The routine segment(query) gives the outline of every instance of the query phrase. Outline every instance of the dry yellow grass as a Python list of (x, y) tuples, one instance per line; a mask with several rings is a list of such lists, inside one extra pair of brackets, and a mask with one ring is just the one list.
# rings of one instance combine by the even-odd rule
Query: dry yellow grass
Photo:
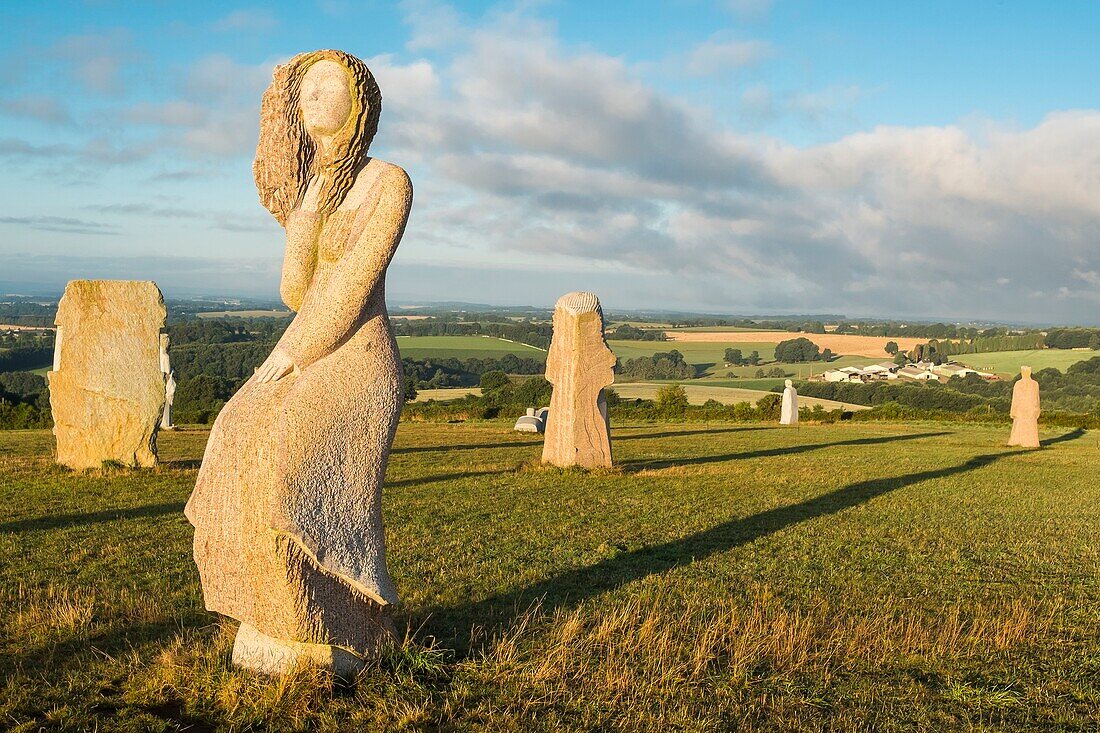
[(889, 356), (884, 349), (886, 342), (895, 341), (901, 350), (908, 351), (918, 344), (925, 342), (929, 339), (897, 337), (886, 337), (832, 334), (810, 334), (781, 331), (757, 331), (732, 333), (723, 331), (705, 332), (696, 332), (677, 330), (665, 331), (670, 341), (719, 343), (728, 342), (734, 337), (738, 340), (766, 343), (775, 343), (799, 337), (805, 337), (823, 349), (829, 348), (834, 354), (863, 356), (888, 360)]

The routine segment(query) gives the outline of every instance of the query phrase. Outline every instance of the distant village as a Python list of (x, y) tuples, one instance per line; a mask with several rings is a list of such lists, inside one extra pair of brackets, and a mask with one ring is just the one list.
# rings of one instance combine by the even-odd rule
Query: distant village
[(996, 381), (1000, 378), (992, 373), (981, 372), (955, 362), (946, 362), (939, 365), (929, 361), (919, 361), (903, 366), (890, 361), (863, 366), (851, 366), (827, 370), (819, 377), (811, 378), (815, 381), (864, 383), (877, 381), (896, 380), (947, 382), (952, 376), (964, 377), (974, 374), (991, 381)]

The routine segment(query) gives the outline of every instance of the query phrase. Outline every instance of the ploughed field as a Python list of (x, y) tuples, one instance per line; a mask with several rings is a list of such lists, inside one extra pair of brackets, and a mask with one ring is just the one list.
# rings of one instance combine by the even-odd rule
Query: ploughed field
[(762, 423), (613, 425), (616, 469), (589, 473), (538, 467), (540, 439), (493, 422), (473, 424), (402, 423), (390, 465), (384, 508), (390, 567), (404, 602), (396, 620), (405, 639), (365, 672), (353, 689), (330, 689), (316, 673), (273, 681), (228, 667), (234, 623), (204, 612), (191, 551), (191, 529), (182, 514), (206, 440), (206, 430), (188, 429), (160, 436), (162, 466), (149, 472), (107, 468), (80, 476), (52, 465), (49, 431), (0, 432), (0, 722), (9, 730), (417, 729), (598, 730), (1096, 730), (1100, 698), (1100, 484), (1096, 481), (1100, 436), (1089, 431), (1043, 430), (1046, 448), (1031, 453), (1004, 447), (1006, 428), (934, 423), (809, 425), (789, 430)]

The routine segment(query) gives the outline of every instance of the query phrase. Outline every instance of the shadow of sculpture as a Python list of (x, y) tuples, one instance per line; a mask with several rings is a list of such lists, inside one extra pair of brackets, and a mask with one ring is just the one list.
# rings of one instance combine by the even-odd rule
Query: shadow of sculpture
[[(615, 433), (613, 437), (614, 442), (629, 440), (652, 439), (671, 437), (703, 435), (711, 435), (750, 431), (773, 430), (777, 428), (770, 425), (755, 425), (749, 426), (711, 428), (698, 430), (669, 431), (650, 433), (627, 435)], [(631, 429), (613, 426), (615, 430)]]
[(664, 460), (637, 459), (622, 461), (621, 465), (631, 472), (692, 465), (698, 465), (756, 458), (784, 456), (833, 447), (856, 446), (888, 443), (947, 435), (951, 433), (942, 431), (924, 433), (856, 439), (826, 443), (813, 443), (791, 446), (787, 446), (721, 455), (713, 455)]
[(179, 514), (181, 518), (184, 506), (183, 502), (168, 503), (127, 508), (110, 509), (80, 514), (62, 514), (31, 518), (0, 523), (0, 532), (18, 532), (63, 529), (75, 526), (126, 519), (134, 519), (154, 517), (171, 514)]
[(391, 455), (413, 453), (440, 451), (452, 451), (484, 449), (483, 450), (520, 447), (539, 446), (543, 444), (542, 440), (532, 441), (523, 441), (475, 444), (418, 446), (403, 447), (391, 449)]
[(1059, 443), (1074, 440), (1085, 435), (1086, 431), (1082, 428), (1077, 428), (1060, 436), (1041, 441), (1041, 445), (1045, 447)]
[[(495, 595), (466, 606), (435, 609), (424, 623), (424, 631), (454, 644), (457, 651), (468, 652), (470, 644), (469, 627), (474, 621), (483, 629), (494, 623), (505, 624), (538, 602), (544, 611), (573, 606), (623, 585), (745, 545), (796, 524), (834, 514), (865, 503), (885, 494), (925, 481), (950, 477), (983, 468), (1005, 457), (1023, 454), (1027, 451), (1007, 449), (1001, 452), (976, 456), (959, 465), (858, 482), (796, 504), (775, 508), (749, 517), (731, 520), (673, 541), (624, 553), (585, 567), (575, 568), (519, 589)], [(921, 434), (836, 443), (828, 445), (848, 445), (927, 437), (944, 433)], [(1049, 441), (1062, 442), (1080, 437), (1084, 431), (1075, 431)]]

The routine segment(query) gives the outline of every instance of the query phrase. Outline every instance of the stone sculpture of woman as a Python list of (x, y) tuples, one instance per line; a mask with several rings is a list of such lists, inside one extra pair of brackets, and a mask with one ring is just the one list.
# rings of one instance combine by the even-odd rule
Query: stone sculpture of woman
[(562, 296), (556, 303), (553, 318), (553, 337), (546, 364), (546, 378), (553, 386), (542, 460), (557, 466), (608, 467), (612, 465), (609, 422), (603, 388), (613, 383), (616, 358), (605, 341), (602, 310), (598, 299), (593, 293), (574, 292)]
[(287, 232), (280, 295), (296, 316), (266, 361), (224, 407), (213, 427), (196, 485), (185, 511), (195, 530), (194, 550), (207, 608), (242, 621), (232, 653), (236, 664), (277, 674), (300, 662), (326, 666), (342, 674), (354, 670), (393, 632), (388, 610), (398, 599), (386, 565), (381, 509), (383, 477), (403, 400), (400, 358), (385, 307), (384, 275), (403, 233), (413, 197), (409, 178), (401, 168), (367, 156), (381, 110), (380, 90), (363, 61), (337, 50), (301, 54), (277, 69), (263, 99), (260, 137), (254, 171), (261, 200)]
[(782, 396), (780, 424), (784, 425), (797, 426), (799, 415), (798, 408), (798, 397), (796, 389), (794, 388), (792, 380), (788, 379), (785, 382), (785, 388)]
[(1008, 445), (1032, 448), (1041, 447), (1038, 432), (1038, 419), (1041, 411), (1040, 406), (1039, 384), (1031, 377), (1032, 369), (1028, 366), (1021, 366), (1021, 377), (1013, 387), (1010, 415), (1014, 421)]

